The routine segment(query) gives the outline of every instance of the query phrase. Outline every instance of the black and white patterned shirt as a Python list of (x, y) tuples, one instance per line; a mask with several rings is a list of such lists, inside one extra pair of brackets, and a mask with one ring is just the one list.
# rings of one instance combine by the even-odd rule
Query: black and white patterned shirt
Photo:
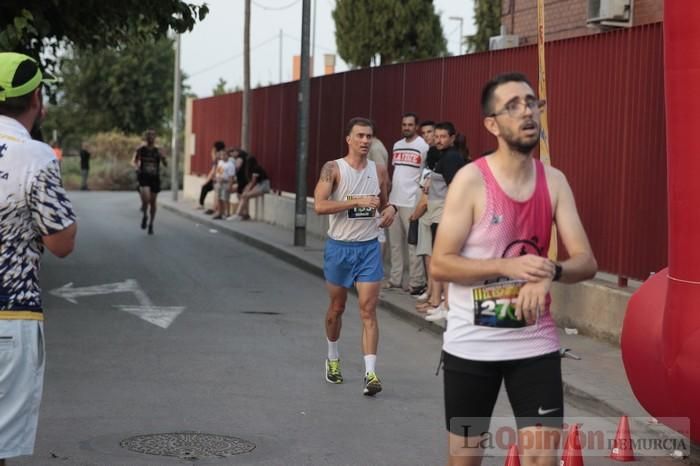
[(26, 129), (16, 120), (0, 115), (0, 318), (23, 318), (16, 316), (31, 313), (39, 313), (34, 318), (39, 320), (42, 309), (38, 277), (43, 246), (41, 237), (62, 231), (75, 222), (75, 214), (61, 182), (59, 167), (52, 150), (48, 145), (32, 139)]

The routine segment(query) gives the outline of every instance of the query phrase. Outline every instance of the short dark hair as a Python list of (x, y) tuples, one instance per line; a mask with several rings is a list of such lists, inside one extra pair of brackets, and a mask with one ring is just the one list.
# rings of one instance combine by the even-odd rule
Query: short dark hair
[(20, 116), (28, 110), (31, 104), (31, 100), (34, 92), (31, 92), (22, 96), (9, 98), (0, 102), (0, 114), (12, 118), (16, 118)]
[(435, 126), (435, 130), (441, 129), (442, 130), (446, 130), (450, 136), (452, 136), (456, 134), (456, 130), (454, 125), (452, 122), (448, 121), (444, 121), (437, 123)]
[(414, 121), (417, 126), (419, 123), (419, 119), (417, 114), (413, 112), (405, 112), (402, 116), (402, 121), (404, 118), (413, 117), (414, 119)]
[(532, 85), (524, 74), (519, 72), (509, 72), (507, 73), (500, 74), (494, 77), (486, 83), (482, 91), (481, 98), (481, 103), (482, 115), (485, 117), (489, 116), (494, 113), (491, 107), (495, 90), (498, 87), (509, 82), (523, 82), (532, 87)]
[(224, 141), (218, 140), (214, 142), (213, 147), (214, 147), (216, 151), (221, 151), (225, 149), (225, 145)]
[(425, 126), (431, 126), (435, 127), (435, 122), (432, 120), (425, 120), (421, 122), (419, 126), (421, 128)]
[(348, 136), (350, 135), (354, 126), (358, 126), (369, 127), (374, 131), (374, 126), (373, 122), (369, 119), (362, 117), (355, 117), (350, 119), (346, 127), (345, 135)]

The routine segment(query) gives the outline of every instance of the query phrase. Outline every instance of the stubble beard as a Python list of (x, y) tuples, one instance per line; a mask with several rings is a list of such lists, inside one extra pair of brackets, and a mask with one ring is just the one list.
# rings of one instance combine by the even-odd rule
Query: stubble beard
[(516, 152), (525, 156), (529, 155), (539, 143), (540, 137), (539, 131), (533, 141), (529, 142), (525, 142), (518, 138), (514, 136), (509, 132), (505, 132), (503, 137), (507, 145), (511, 152)]

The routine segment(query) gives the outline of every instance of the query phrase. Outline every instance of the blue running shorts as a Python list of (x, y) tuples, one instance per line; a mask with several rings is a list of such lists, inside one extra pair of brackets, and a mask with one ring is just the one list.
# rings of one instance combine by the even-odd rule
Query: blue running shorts
[(339, 241), (328, 238), (325, 245), (324, 258), (324, 276), (326, 281), (334, 285), (350, 288), (357, 282), (380, 282), (384, 275), (380, 243), (376, 238), (371, 240), (355, 242)]

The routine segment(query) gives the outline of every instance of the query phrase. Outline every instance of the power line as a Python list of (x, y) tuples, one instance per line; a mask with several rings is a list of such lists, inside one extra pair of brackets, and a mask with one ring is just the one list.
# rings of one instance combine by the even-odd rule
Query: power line
[[(316, 47), (324, 50), (330, 52), (335, 53), (336, 51), (337, 50), (326, 47), (322, 45), (316, 44)], [(283, 35), (298, 42), (301, 42), (301, 39), (286, 33)]]
[[(201, 74), (217, 67), (221, 65), (242, 57), (243, 53), (241, 53), (234, 55), (216, 63), (199, 70), (187, 76), (192, 77)], [(266, 45), (274, 40), (280, 39), (277, 33), (276, 35), (271, 37), (266, 40), (251, 47), (251, 50), (254, 50), (264, 45)]]
[(294, 6), (299, 3), (300, 0), (294, 0), (293, 2), (281, 7), (269, 7), (261, 4), (255, 1), (251, 2), (256, 6), (265, 10), (275, 11), (279, 11), (287, 9)]

